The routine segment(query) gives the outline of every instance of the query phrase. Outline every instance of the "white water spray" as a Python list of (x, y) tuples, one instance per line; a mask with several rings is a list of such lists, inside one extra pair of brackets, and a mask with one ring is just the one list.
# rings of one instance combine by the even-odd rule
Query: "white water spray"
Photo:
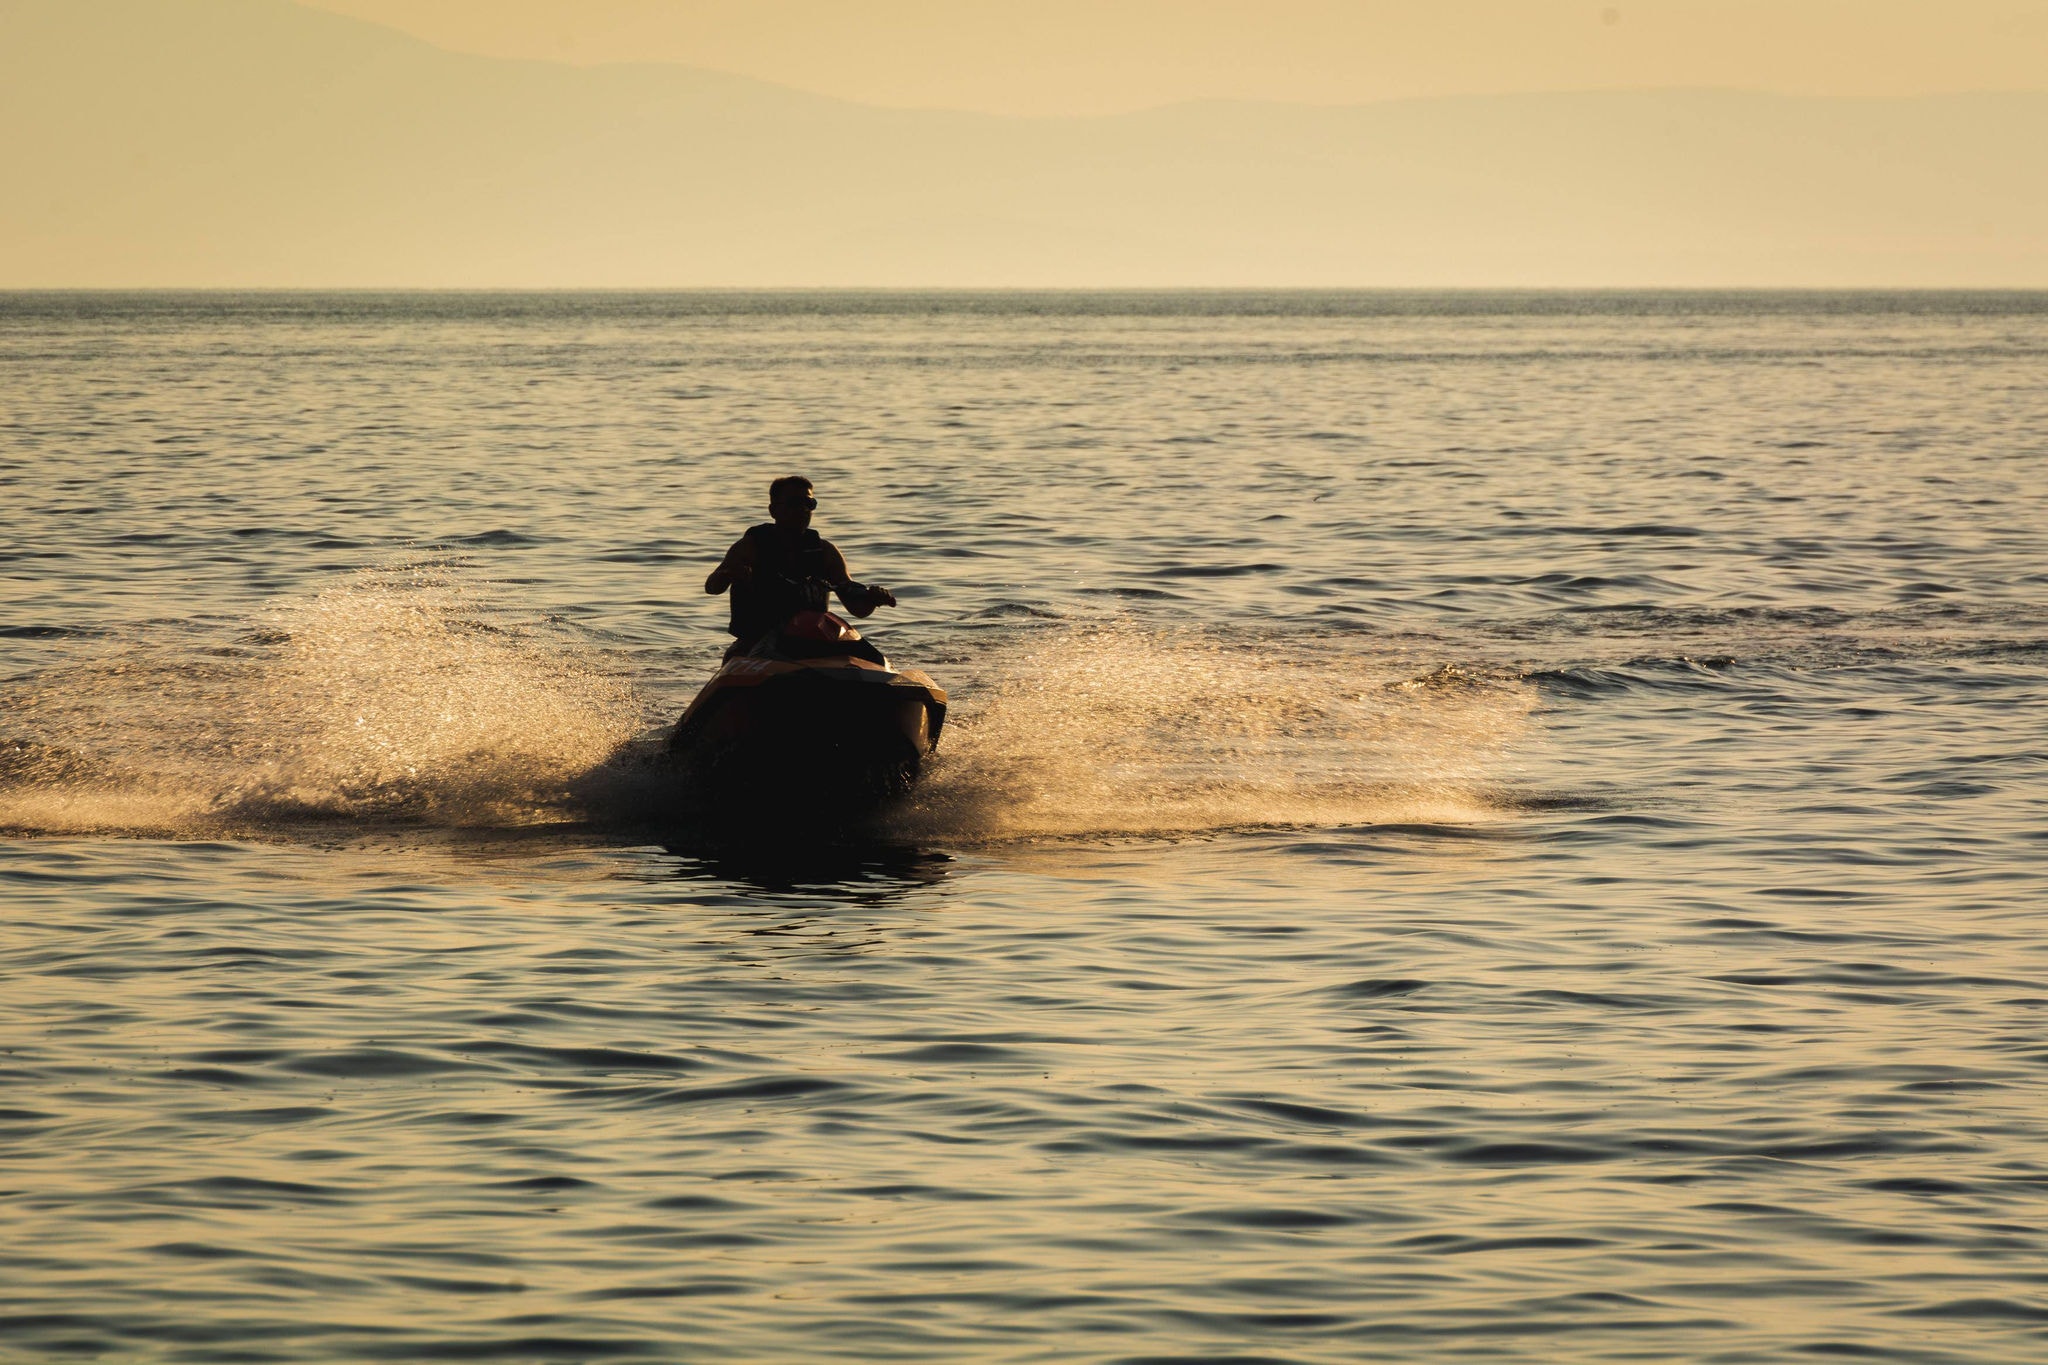
[(1249, 649), (1190, 632), (1159, 632), (1126, 627), (1079, 631), (994, 668), (994, 683), (958, 715), (913, 802), (890, 823), (906, 837), (1004, 840), (1099, 835), (1154, 835), (1261, 826), (1330, 826), (1376, 822), (1470, 822), (1499, 814), (1480, 794), (1508, 745), (1525, 730), (1532, 697), (1519, 683), (1482, 681), (1451, 668), (1418, 678), (1390, 658), (1316, 650)]
[[(0, 828), (32, 833), (105, 832), (201, 837), (255, 833), (317, 822), (407, 823), (452, 828), (508, 828), (567, 822), (643, 826), (671, 807), (653, 787), (674, 777), (622, 757), (657, 718), (614, 658), (572, 632), (505, 609), (451, 561), (355, 574), (235, 627), (136, 642), (0, 693)], [(1238, 827), (1482, 821), (1499, 814), (1480, 793), (1497, 783), (1500, 756), (1527, 726), (1528, 688), (1445, 670), (1417, 679), (1414, 664), (1326, 640), (1255, 648), (1201, 633), (1116, 626), (1073, 629), (1020, 653), (986, 656), (952, 684), (957, 704), (939, 752), (907, 804), (884, 819), (882, 834), (915, 842), (965, 844), (1053, 838), (1160, 836)]]
[(602, 657), (547, 624), (518, 620), (493, 606), (453, 562), (361, 572), (309, 597), (281, 602), (228, 645), (215, 638), (154, 640), (36, 679), (32, 686), (0, 699), (0, 827), (37, 832), (229, 833), (292, 821), (341, 819), (414, 820), (446, 825), (507, 826), (562, 819), (566, 788), (639, 728), (644, 708), (626, 679), (602, 668)]

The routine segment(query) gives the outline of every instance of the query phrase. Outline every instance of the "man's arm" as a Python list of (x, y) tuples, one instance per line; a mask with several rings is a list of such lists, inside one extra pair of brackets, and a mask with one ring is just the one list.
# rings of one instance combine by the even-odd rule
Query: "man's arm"
[(859, 619), (869, 617), (878, 607), (898, 605), (895, 596), (880, 585), (862, 585), (851, 580), (843, 556), (828, 541), (823, 547), (828, 557), (828, 571), (833, 589), (850, 612)]
[(755, 563), (755, 551), (751, 539), (743, 536), (728, 551), (718, 566), (710, 573), (705, 582), (705, 593), (713, 595), (722, 594), (731, 584), (748, 582), (752, 576)]

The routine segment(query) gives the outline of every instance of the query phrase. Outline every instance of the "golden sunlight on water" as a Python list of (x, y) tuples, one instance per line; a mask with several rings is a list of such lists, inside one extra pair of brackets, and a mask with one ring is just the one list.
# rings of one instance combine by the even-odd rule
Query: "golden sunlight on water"
[[(2043, 706), (2048, 304), (2038, 295), (0, 297), (0, 477), (11, 501), (0, 658), (0, 1357), (121, 1360), (1758, 1361), (1840, 1357), (1949, 1365), (2040, 1356), (2047, 1226)], [(861, 624), (894, 661), (927, 669), (953, 697), (940, 751), (909, 799), (869, 826), (828, 831), (794, 805), (753, 823), (692, 819), (660, 743), (724, 645), (703, 575), (789, 471), (816, 480), (819, 528), (902, 601)]]

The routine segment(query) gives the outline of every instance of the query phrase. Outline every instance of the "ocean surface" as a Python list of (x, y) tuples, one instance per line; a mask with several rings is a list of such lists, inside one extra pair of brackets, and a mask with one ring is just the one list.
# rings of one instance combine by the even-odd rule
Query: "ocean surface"
[[(2048, 294), (0, 295), (0, 1357), (8, 1360), (673, 1362), (2024, 1361), (2048, 1358)], [(716, 661), (725, 617), (702, 577), (789, 471), (817, 481), (819, 529), (902, 601), (867, 633), (953, 693), (941, 755), (910, 803), (862, 831), (691, 829), (650, 751)]]

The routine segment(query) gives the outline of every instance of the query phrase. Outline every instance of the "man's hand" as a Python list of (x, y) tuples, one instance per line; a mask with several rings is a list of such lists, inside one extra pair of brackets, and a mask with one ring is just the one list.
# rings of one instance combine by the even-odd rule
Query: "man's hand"
[(705, 592), (714, 595), (722, 593), (732, 584), (744, 584), (750, 581), (753, 574), (751, 555), (745, 552), (747, 542), (743, 540), (732, 548), (717, 567), (710, 573), (705, 582)]
[(745, 584), (752, 578), (752, 567), (744, 564), (721, 563), (707, 578), (705, 585), (706, 592), (714, 595), (724, 592), (730, 584)]
[(848, 580), (836, 585), (835, 590), (846, 607), (855, 617), (864, 618), (870, 615), (880, 606), (896, 606), (896, 598), (888, 590), (877, 585), (863, 585)]

